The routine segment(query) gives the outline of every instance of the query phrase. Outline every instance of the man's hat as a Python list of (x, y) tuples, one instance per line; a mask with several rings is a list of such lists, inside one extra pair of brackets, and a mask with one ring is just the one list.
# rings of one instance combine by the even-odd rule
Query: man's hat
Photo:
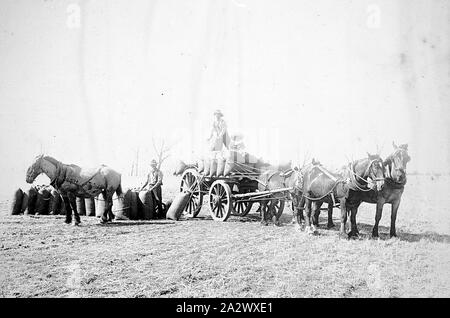
[(154, 159), (152, 159), (150, 163), (150, 165), (157, 165), (157, 161)]
[(220, 111), (222, 110), (217, 109), (214, 113), (214, 115), (218, 115), (223, 117), (224, 116), (222, 112)]

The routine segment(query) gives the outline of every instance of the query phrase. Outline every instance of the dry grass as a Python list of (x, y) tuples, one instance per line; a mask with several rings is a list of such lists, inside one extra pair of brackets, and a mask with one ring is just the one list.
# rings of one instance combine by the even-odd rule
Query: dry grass
[[(366, 205), (359, 211), (358, 220), (362, 237), (351, 241), (339, 239), (337, 231), (320, 228), (318, 236), (309, 236), (290, 225), (291, 213), (288, 207), (283, 215), (281, 227), (261, 227), (257, 213), (252, 213), (246, 218), (231, 217), (225, 224), (212, 221), (205, 206), (198, 219), (179, 221), (119, 221), (103, 227), (94, 217), (82, 217), (82, 227), (64, 225), (62, 216), (43, 216), (39, 217), (7, 216), (8, 202), (2, 202), (0, 220), (0, 260), (3, 268), (0, 272), (0, 296), (5, 297), (419, 297), (450, 297), (450, 225), (446, 208), (450, 202), (447, 198), (448, 177), (432, 181), (423, 176), (410, 178), (399, 213), (397, 224), (399, 239), (388, 240), (390, 211), (386, 208), (380, 231), (381, 239), (375, 240), (369, 238), (374, 215), (374, 206)], [(437, 201), (432, 200), (431, 193), (439, 196)], [(336, 209), (335, 224), (339, 223)], [(325, 226), (325, 219), (321, 219), (321, 224)]]

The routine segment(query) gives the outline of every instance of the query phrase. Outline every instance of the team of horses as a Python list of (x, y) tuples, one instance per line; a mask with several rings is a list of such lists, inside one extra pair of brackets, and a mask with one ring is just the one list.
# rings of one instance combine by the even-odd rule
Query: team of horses
[[(306, 231), (312, 234), (316, 233), (322, 203), (328, 203), (328, 228), (333, 227), (332, 213), (333, 207), (340, 207), (340, 235), (354, 237), (359, 234), (356, 219), (358, 208), (362, 202), (376, 204), (375, 224), (372, 233), (373, 237), (378, 237), (378, 225), (381, 217), (384, 204), (392, 204), (390, 237), (396, 236), (395, 222), (401, 198), (406, 182), (406, 166), (410, 160), (407, 143), (399, 146), (393, 143), (394, 151), (384, 160), (378, 155), (369, 155), (365, 158), (356, 160), (344, 166), (339, 171), (331, 171), (315, 160), (306, 166), (293, 168), (282, 173), (278, 172), (271, 174), (262, 190), (273, 189), (284, 187), (292, 189), (289, 194), (293, 204), (293, 220), (300, 229), (303, 223)], [(122, 196), (121, 179), (121, 174), (107, 166), (103, 165), (96, 168), (88, 169), (71, 164), (65, 164), (49, 156), (39, 155), (27, 170), (26, 179), (27, 183), (33, 183), (37, 176), (43, 173), (49, 177), (52, 185), (62, 196), (67, 209), (65, 223), (71, 223), (73, 211), (76, 226), (81, 222), (76, 208), (75, 197), (89, 198), (103, 194), (106, 208), (101, 218), (102, 224), (112, 220), (112, 195)], [(275, 217), (275, 224), (279, 223), (280, 213), (275, 213), (275, 205), (284, 199), (282, 195), (278, 194), (266, 202), (261, 202), (261, 222), (266, 225), (271, 218)], [(350, 215), (351, 231), (346, 233), (347, 216)]]
[[(372, 233), (372, 237), (378, 237), (378, 227), (382, 214), (384, 204), (391, 204), (391, 216), (390, 237), (396, 237), (396, 218), (402, 195), (407, 181), (406, 174), (406, 166), (410, 160), (407, 143), (399, 146), (393, 144), (394, 151), (384, 160), (378, 155), (368, 155), (368, 157), (354, 161), (345, 166), (339, 171), (331, 172), (315, 161), (302, 169), (298, 176), (301, 177), (301, 182), (297, 182), (296, 192), (292, 195), (294, 221), (300, 227), (303, 222), (306, 230), (310, 233), (315, 233), (322, 204), (328, 202), (328, 228), (333, 227), (332, 213), (333, 207), (338, 206), (340, 210), (340, 235), (348, 235), (348, 237), (356, 237), (359, 233), (356, 220), (357, 211), (362, 202), (376, 204), (375, 224)], [(350, 233), (346, 233), (347, 216), (350, 216)]]

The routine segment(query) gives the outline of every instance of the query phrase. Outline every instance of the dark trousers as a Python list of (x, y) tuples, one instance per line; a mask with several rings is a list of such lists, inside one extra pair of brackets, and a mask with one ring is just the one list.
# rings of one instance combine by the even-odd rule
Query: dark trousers
[(162, 216), (164, 211), (163, 212), (162, 201), (162, 187), (160, 186), (156, 186), (152, 191), (152, 195), (157, 204), (158, 208), (158, 210), (157, 217)]

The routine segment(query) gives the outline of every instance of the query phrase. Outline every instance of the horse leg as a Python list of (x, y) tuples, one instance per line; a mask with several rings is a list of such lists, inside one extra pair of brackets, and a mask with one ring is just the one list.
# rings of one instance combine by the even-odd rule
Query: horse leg
[(267, 205), (268, 205), (267, 201), (261, 201), (260, 204), (261, 221), (261, 225), (266, 226), (268, 225), (267, 218), (268, 210)]
[(341, 199), (340, 200), (341, 215), (340, 220), (340, 231), (339, 235), (343, 238), (346, 234), (346, 228), (347, 216), (347, 212), (345, 204), (345, 198)]
[(313, 224), (314, 225), (318, 227), (319, 225), (319, 218), (321, 210), (320, 210), (323, 203), (324, 202), (314, 202), (316, 203), (312, 204), (314, 213), (312, 214)]
[[(281, 221), (280, 223), (279, 219), (281, 216), (281, 214), (278, 214), (275, 207), (275, 202), (272, 206), (272, 215), (276, 216), (275, 217), (274, 225), (276, 226), (280, 226), (281, 225)], [(280, 201), (281, 203), (281, 198)]]
[(70, 224), (72, 221), (72, 209), (71, 209), (69, 197), (65, 194), (63, 195), (62, 196), (65, 207), (66, 213), (65, 222), (66, 224)]
[(291, 224), (297, 224), (298, 212), (298, 204), (299, 204), (297, 196), (294, 194), (291, 195), (292, 199), (292, 207), (291, 205), (293, 215), (292, 219)]
[(115, 218), (115, 216), (112, 212), (113, 200), (112, 198), (114, 193), (114, 190), (112, 190), (107, 192), (107, 202), (106, 200), (107, 205), (106, 208), (107, 206), (108, 221), (112, 222), (111, 221)]
[(75, 221), (74, 225), (78, 226), (81, 222), (79, 214), (77, 210), (76, 202), (76, 198), (75, 195), (69, 195), (69, 199), (71, 207), (72, 208), (75, 220)]
[(372, 237), (376, 238), (379, 237), (378, 228), (380, 220), (381, 220), (383, 207), (384, 203), (383, 201), (378, 201), (376, 207), (375, 223), (372, 232)]
[(308, 199), (305, 198), (305, 205), (303, 213), (304, 214), (305, 224), (305, 228), (308, 233), (311, 234), (313, 233), (311, 226), (311, 214), (312, 206), (311, 208), (312, 202), (312, 201)]
[(303, 223), (305, 222), (304, 214), (303, 213), (305, 205), (305, 198), (302, 196), (300, 200), (298, 205), (297, 206), (297, 222), (299, 226)]
[(333, 210), (333, 205), (332, 203), (328, 203), (328, 219), (327, 228), (330, 229), (334, 227), (335, 226), (333, 222), (332, 216)]
[(390, 233), (390, 237), (397, 237), (396, 232), (396, 221), (397, 213), (400, 203), (400, 199), (394, 201), (391, 206), (391, 220)]
[(102, 215), (100, 222), (103, 224), (107, 223), (108, 221), (109, 204), (109, 200), (108, 197), (109, 193), (106, 190), (102, 191), (103, 197), (103, 198), (105, 201), (105, 208)]
[(349, 210), (351, 210), (350, 218), (351, 226), (351, 230), (348, 235), (350, 237), (348, 238), (356, 237), (358, 236), (358, 232), (356, 222), (357, 207), (353, 207)]

